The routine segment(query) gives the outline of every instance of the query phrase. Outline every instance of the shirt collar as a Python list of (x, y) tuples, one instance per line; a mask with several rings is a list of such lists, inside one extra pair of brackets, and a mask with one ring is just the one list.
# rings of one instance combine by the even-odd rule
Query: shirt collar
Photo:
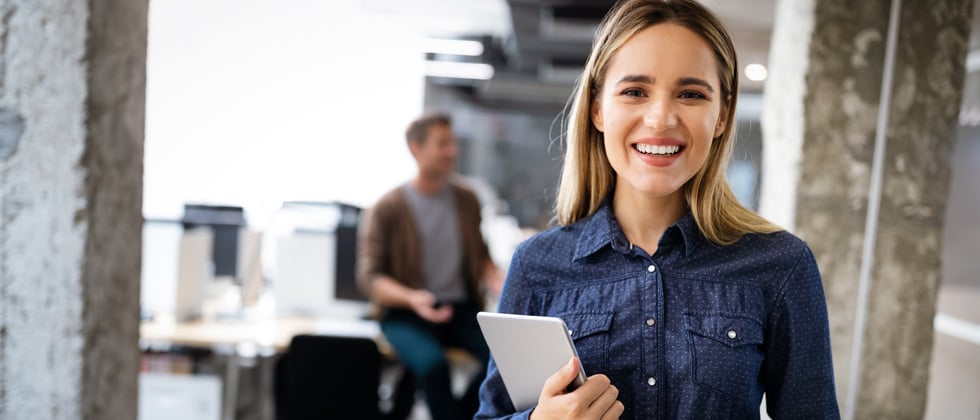
[[(623, 232), (612, 210), (611, 201), (608, 197), (594, 214), (581, 222), (583, 231), (577, 243), (573, 259), (578, 260), (590, 256), (608, 245), (615, 251), (624, 254), (631, 254), (632, 246)], [(687, 211), (681, 218), (666, 230), (660, 241), (660, 245), (674, 245), (682, 247), (685, 256), (690, 255), (694, 250), (703, 237), (691, 212)]]

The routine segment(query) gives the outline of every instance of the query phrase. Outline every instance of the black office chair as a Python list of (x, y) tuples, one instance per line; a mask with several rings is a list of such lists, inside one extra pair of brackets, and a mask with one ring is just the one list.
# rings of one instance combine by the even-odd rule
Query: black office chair
[(404, 375), (396, 391), (394, 405), (390, 413), (382, 414), (379, 408), (379, 386), (382, 362), (382, 357), (374, 341), (368, 338), (334, 337), (329, 336), (299, 335), (292, 339), (289, 349), (276, 363), (275, 384), (276, 416), (278, 420), (333, 419), (381, 420), (402, 419), (407, 417), (414, 402), (414, 392), (409, 375)]

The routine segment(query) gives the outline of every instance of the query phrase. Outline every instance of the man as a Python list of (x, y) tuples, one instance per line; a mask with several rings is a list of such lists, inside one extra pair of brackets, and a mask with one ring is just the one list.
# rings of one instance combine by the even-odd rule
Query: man
[(457, 149), (449, 118), (443, 114), (423, 117), (411, 123), (406, 132), (408, 146), (418, 165), (418, 172), (414, 179), (384, 195), (366, 215), (359, 234), (358, 283), (375, 305), (383, 333), (423, 391), (432, 417), (437, 420), (471, 418), (478, 407), (478, 388), (485, 374), (484, 370), (475, 377), (461, 400), (455, 399), (451, 392), (448, 362), (444, 354), (447, 347), (461, 348), (476, 356), (482, 369), (487, 365), (489, 353), (475, 318), (483, 303), (481, 279), (491, 279), (494, 289), (499, 290), (500, 278), (480, 231), (480, 205), (475, 195), (452, 179), (457, 155)]

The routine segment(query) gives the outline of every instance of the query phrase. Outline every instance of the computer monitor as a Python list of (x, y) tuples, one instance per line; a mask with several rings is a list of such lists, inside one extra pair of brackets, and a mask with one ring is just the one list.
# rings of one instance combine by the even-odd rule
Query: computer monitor
[(276, 309), (281, 313), (307, 313), (319, 315), (351, 315), (360, 316), (366, 311), (368, 299), (356, 286), (357, 232), (359, 219), (362, 210), (357, 206), (336, 202), (290, 201), (284, 203), (271, 229), (270, 246), (274, 249), (273, 280), (276, 296)]
[(184, 215), (181, 222), (185, 230), (189, 230), (199, 227), (211, 228), (213, 232), (212, 259), (214, 266), (214, 276), (231, 276), (236, 282), (240, 282), (238, 270), (239, 238), (239, 231), (245, 224), (243, 207), (194, 204), (184, 204)]
[(334, 299), (341, 300), (367, 301), (367, 297), (357, 288), (356, 281), (357, 237), (358, 224), (360, 217), (361, 209), (356, 206), (338, 202), (334, 203), (338, 208), (340, 213), (339, 220), (335, 230), (336, 250), (335, 278)]

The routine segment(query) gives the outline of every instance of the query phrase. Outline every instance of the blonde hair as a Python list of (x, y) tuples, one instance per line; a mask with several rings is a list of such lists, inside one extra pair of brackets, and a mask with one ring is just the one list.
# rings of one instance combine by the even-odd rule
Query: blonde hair
[(725, 171), (733, 150), (735, 113), (738, 85), (738, 70), (735, 50), (729, 35), (716, 17), (703, 6), (692, 0), (620, 0), (604, 18), (595, 38), (584, 72), (572, 95), (566, 137), (566, 149), (556, 203), (556, 220), (561, 225), (572, 224), (595, 213), (615, 186), (616, 176), (605, 154), (602, 134), (592, 124), (590, 111), (594, 100), (598, 97), (609, 62), (622, 45), (635, 34), (652, 25), (669, 22), (683, 26), (702, 36), (714, 50), (718, 63), (726, 126), (722, 134), (713, 141), (705, 164), (684, 187), (685, 199), (701, 231), (709, 241), (722, 245), (732, 244), (747, 233), (769, 233), (783, 230), (741, 205), (732, 192), (725, 178)]

